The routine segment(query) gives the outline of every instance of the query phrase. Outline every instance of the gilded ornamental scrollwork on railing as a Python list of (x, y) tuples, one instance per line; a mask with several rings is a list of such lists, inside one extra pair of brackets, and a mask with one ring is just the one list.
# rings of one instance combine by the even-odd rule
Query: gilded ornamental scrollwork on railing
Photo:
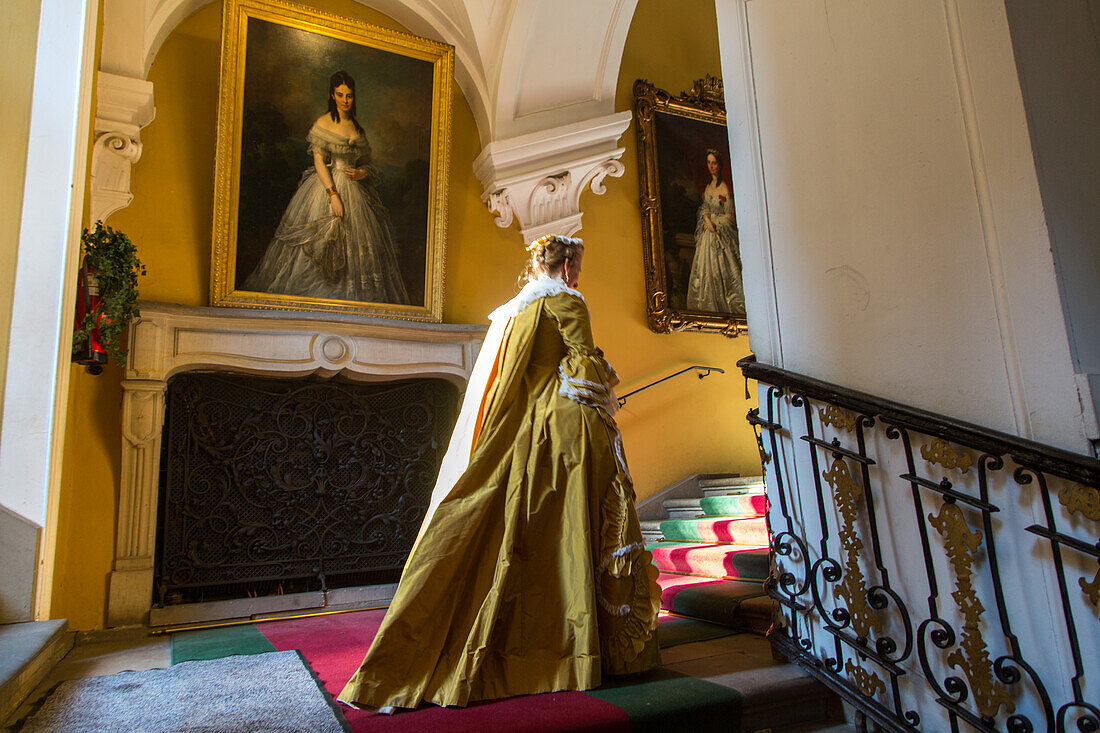
[(930, 463), (940, 465), (947, 469), (957, 469), (965, 474), (973, 464), (973, 459), (969, 453), (964, 450), (955, 450), (948, 441), (941, 439), (934, 439), (921, 447), (921, 456)]
[(858, 503), (862, 496), (862, 488), (852, 475), (846, 462), (839, 458), (835, 458), (829, 469), (823, 472), (822, 476), (832, 488), (834, 500), (843, 520), (838, 532), (843, 554), (844, 573), (838, 584), (837, 594), (846, 601), (853, 629), (861, 639), (868, 637), (872, 629), (881, 629), (881, 623), (868, 604), (866, 584), (859, 560), (864, 551), (864, 545), (856, 530), (858, 523)]
[(1077, 581), (1084, 592), (1089, 603), (1096, 609), (1098, 618), (1100, 618), (1100, 570), (1098, 570), (1096, 576), (1090, 581), (1086, 581), (1085, 578), (1081, 578)]
[(1078, 514), (1093, 521), (1100, 521), (1100, 490), (1079, 484), (1074, 484), (1064, 487), (1058, 494), (1059, 501), (1066, 510), (1072, 514)]
[(873, 697), (878, 693), (885, 693), (886, 689), (885, 683), (873, 672), (856, 664), (850, 659), (845, 662), (845, 672), (854, 683), (861, 693), (866, 697)]
[(923, 730), (992, 733), (1100, 733), (1100, 715), (1094, 649), (1100, 641), (1100, 573), (1081, 559), (1100, 560), (1094, 522), (1100, 518), (1100, 462), (754, 361), (751, 356), (738, 362), (746, 377), (760, 382), (760, 407), (749, 415), (762, 452), (770, 456), (768, 487), (774, 570), (765, 587), (781, 611), (771, 635), (773, 646), (839, 694), (878, 729), (899, 732)]
[(840, 430), (851, 432), (855, 428), (857, 417), (833, 405), (818, 409), (820, 420), (824, 426), (832, 426)]
[(928, 515), (929, 523), (943, 536), (945, 548), (955, 574), (956, 589), (951, 595), (964, 619), (961, 645), (946, 657), (952, 667), (962, 670), (970, 681), (975, 703), (982, 715), (993, 718), (1003, 705), (1010, 712), (1014, 712), (1015, 706), (1007, 691), (996, 685), (986, 644), (981, 633), (980, 616), (985, 610), (973, 585), (973, 566), (976, 555), (982, 544), (982, 533), (977, 530), (971, 531), (958, 505), (952, 502), (944, 501), (938, 515)]
[[(1077, 483), (1063, 487), (1058, 494), (1059, 503), (1072, 515), (1078, 515), (1093, 521), (1100, 521), (1100, 490)], [(1098, 570), (1091, 581), (1083, 577), (1078, 579), (1078, 584), (1084, 594), (1086, 599), (1100, 619), (1100, 570)], [(1100, 542), (1096, 545), (1100, 550)]]

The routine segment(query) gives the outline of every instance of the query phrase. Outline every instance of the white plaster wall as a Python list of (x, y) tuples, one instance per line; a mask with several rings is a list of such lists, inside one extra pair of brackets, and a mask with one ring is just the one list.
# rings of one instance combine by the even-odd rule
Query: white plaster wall
[(1088, 451), (1004, 9), (998, 0), (918, 2), (903, 0), (717, 0), (752, 345), (760, 360), (839, 384), (1079, 452)]
[[(1067, 331), (1086, 415), (1100, 415), (1100, 204), (1100, 86), (1100, 3), (1096, 0), (1064, 0), (1046, 5), (1027, 0), (1007, 0), (1006, 6), (1046, 218), (1066, 317)], [(1093, 420), (1089, 435), (1100, 451), (1100, 426)]]

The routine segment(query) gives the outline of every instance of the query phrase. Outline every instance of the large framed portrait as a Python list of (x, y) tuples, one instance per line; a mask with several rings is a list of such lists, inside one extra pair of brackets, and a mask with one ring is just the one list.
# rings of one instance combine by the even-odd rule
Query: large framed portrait
[(389, 318), (442, 321), (447, 187), (454, 49), (448, 45), (276, 0), (224, 0), (210, 300), (214, 306), (227, 306), (358, 313)]
[(691, 91), (675, 96), (641, 79), (633, 87), (640, 167), (640, 191), (648, 321), (651, 330), (661, 333), (681, 331), (709, 331), (734, 336), (747, 330), (740, 254), (722, 84), (721, 79), (709, 76), (695, 82)]

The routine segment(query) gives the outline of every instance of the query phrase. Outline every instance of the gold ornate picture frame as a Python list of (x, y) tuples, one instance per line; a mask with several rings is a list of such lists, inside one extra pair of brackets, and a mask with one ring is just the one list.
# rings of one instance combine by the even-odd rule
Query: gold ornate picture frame
[(644, 80), (636, 80), (633, 90), (638, 146), (642, 232), (649, 327), (655, 332), (704, 331), (734, 336), (747, 330), (726, 120), (721, 79), (709, 76), (696, 82), (691, 90), (676, 97)]
[(454, 60), (453, 46), (277, 0), (224, 0), (211, 273), (211, 305), (222, 306), (355, 313), (390, 318), (440, 322), (443, 310), (448, 177)]

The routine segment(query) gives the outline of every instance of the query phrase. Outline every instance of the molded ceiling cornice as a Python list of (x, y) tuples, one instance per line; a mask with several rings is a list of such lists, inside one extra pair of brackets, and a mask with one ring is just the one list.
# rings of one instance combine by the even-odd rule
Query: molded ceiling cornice
[[(614, 96), (622, 52), (637, 0), (356, 0), (395, 19), (413, 33), (448, 43), (456, 48), (456, 79), (473, 111), (483, 144), (608, 115), (614, 112)], [(184, 18), (213, 0), (104, 0), (104, 40), (100, 69), (114, 74), (144, 79), (162, 43)]]

